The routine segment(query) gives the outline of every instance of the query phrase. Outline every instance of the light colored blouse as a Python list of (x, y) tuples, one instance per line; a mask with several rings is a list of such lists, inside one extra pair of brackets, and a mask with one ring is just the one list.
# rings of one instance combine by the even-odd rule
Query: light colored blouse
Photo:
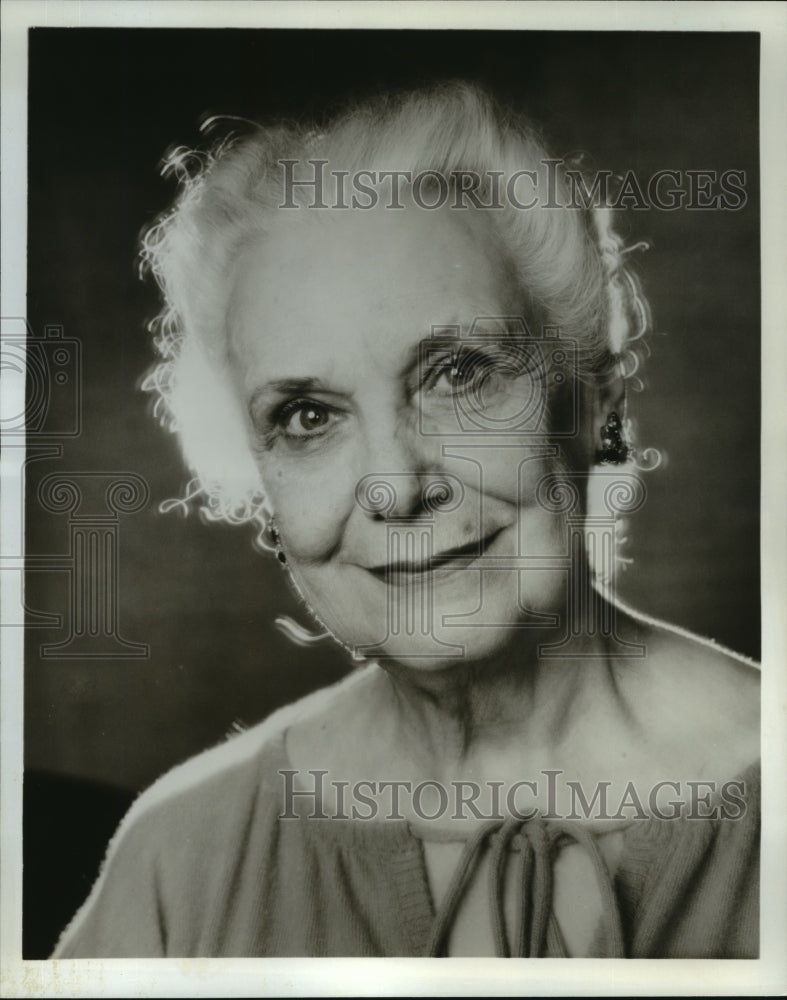
[[(592, 862), (601, 899), (601, 918), (587, 954), (593, 957), (682, 958), (757, 958), (758, 950), (760, 803), (759, 764), (754, 762), (740, 777), (746, 809), (739, 819), (639, 819), (621, 831), (622, 845), (611, 876), (593, 834), (580, 824), (542, 819), (490, 821), (478, 827), (462, 847), (454, 874), (437, 907), (430, 890), (423, 833), (404, 820), (365, 821), (305, 818), (314, 806), (305, 803), (300, 818), (283, 819), (282, 770), (292, 769), (285, 750), (285, 731), (294, 714), (292, 707), (169, 772), (138, 798), (115, 835), (90, 896), (59, 939), (54, 958), (107, 957), (419, 956), (445, 954), (452, 925), (477, 868), (487, 871), (489, 911), (497, 955), (565, 958), (567, 951), (553, 912), (553, 865), (556, 854), (569, 840), (580, 844)], [(507, 920), (503, 899), (514, 884), (516, 921)]]

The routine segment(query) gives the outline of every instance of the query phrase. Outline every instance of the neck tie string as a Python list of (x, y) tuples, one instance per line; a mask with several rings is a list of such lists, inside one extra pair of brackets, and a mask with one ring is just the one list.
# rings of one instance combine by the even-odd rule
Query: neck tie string
[(515, 953), (519, 957), (540, 957), (544, 954), (549, 926), (552, 919), (554, 886), (553, 866), (557, 843), (564, 838), (572, 840), (584, 849), (591, 859), (602, 898), (602, 910), (607, 920), (610, 956), (624, 958), (625, 950), (621, 919), (612, 881), (603, 858), (592, 834), (579, 824), (549, 823), (537, 817), (525, 822), (512, 818), (483, 825), (467, 841), (444, 901), (436, 918), (426, 954), (432, 958), (444, 955), (450, 931), (460, 905), (487, 848), (491, 846), (488, 891), (496, 957), (511, 957), (511, 948), (505, 916), (505, 877), (508, 867), (508, 858), (512, 844), (518, 848), (521, 856), (517, 888), (519, 892)]

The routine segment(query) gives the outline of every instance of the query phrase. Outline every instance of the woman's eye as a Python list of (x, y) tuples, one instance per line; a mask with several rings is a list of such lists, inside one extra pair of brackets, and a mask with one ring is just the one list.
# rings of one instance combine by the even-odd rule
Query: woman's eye
[(325, 431), (332, 421), (333, 414), (329, 408), (321, 404), (311, 401), (294, 401), (285, 405), (278, 414), (277, 423), (286, 435), (292, 438), (305, 438), (317, 436)]
[(460, 355), (454, 355), (436, 368), (427, 384), (428, 389), (437, 391), (438, 395), (454, 395), (460, 392), (464, 392), (495, 374), (503, 374), (497, 370), (500, 366), (491, 358), (478, 350)]

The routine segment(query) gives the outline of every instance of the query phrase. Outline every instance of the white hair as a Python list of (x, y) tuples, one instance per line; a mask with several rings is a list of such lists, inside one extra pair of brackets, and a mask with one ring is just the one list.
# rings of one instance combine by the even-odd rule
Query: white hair
[[(568, 189), (564, 165), (557, 169), (534, 126), (498, 107), (488, 95), (467, 84), (450, 84), (424, 91), (386, 97), (355, 106), (319, 129), (312, 124), (252, 126), (249, 134), (229, 136), (205, 153), (178, 148), (165, 160), (164, 173), (176, 175), (180, 187), (172, 208), (143, 233), (140, 257), (143, 271), (153, 273), (163, 295), (164, 307), (151, 325), (160, 359), (142, 386), (156, 395), (155, 411), (163, 423), (178, 434), (186, 464), (194, 474), (183, 502), (199, 496), (203, 512), (211, 519), (265, 524), (265, 493), (247, 441), (244, 419), (227, 371), (227, 316), (234, 266), (245, 247), (272, 229), (284, 197), (282, 160), (327, 160), (327, 171), (407, 171), (414, 175), (428, 170), (449, 178), (461, 171), (472, 171), (483, 179), (477, 196), (487, 197), (489, 179), (496, 171), (506, 178), (525, 169), (534, 172), (533, 188), (543, 210), (522, 210), (509, 203), (488, 213), (519, 287), (534, 314), (580, 346), (578, 376), (610, 370), (648, 326), (648, 309), (626, 259), (627, 248), (612, 226), (612, 213), (605, 206), (544, 208), (543, 199), (555, 184), (566, 206)], [(307, 190), (293, 187), (286, 194), (300, 206), (308, 203)], [(315, 213), (293, 210), (287, 213), (293, 221)]]

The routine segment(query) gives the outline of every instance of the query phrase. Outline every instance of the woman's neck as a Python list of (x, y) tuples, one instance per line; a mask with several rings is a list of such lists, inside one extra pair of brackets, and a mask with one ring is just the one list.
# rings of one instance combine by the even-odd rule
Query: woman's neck
[(422, 671), (399, 664), (384, 664), (397, 732), (396, 746), (403, 748), (409, 760), (425, 773), (450, 779), (459, 773), (484, 772), (490, 761), (534, 756), (546, 766), (562, 749), (578, 742), (589, 725), (598, 725), (599, 718), (625, 717), (625, 710), (603, 639), (589, 636), (584, 643), (584, 655), (555, 659), (539, 655), (538, 647), (546, 636), (522, 629), (504, 650), (485, 660), (457, 664), (441, 670)]

